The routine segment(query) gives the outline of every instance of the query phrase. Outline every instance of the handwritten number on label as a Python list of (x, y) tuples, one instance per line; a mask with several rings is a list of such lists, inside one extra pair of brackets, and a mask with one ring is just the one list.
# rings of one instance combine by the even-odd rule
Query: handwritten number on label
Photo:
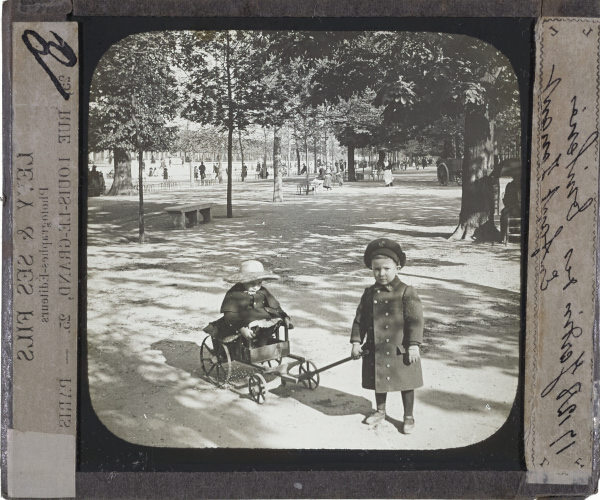
[(24, 240), (28, 239), (26, 238), (33, 239), (33, 229), (29, 226), (24, 229), (20, 230), (17, 230), (17, 233), (22, 236), (23, 240)]
[[(66, 92), (56, 76), (45, 62), (42, 56), (50, 55), (60, 63), (65, 66), (72, 67), (77, 63), (77, 57), (69, 45), (56, 33), (51, 31), (58, 43), (44, 40), (38, 33), (32, 30), (25, 30), (22, 36), (23, 41), (28, 49), (34, 56), (36, 60), (49, 76), (54, 84), (56, 88), (65, 100), (69, 100), (70, 94)], [(42, 48), (37, 48), (32, 45), (31, 38), (32, 36)], [(55, 54), (51, 49), (56, 49), (61, 55)]]

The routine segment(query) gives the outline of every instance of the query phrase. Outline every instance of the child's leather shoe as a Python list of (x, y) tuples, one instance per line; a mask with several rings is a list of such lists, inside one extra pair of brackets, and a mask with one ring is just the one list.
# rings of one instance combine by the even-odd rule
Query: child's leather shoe
[(404, 418), (403, 429), (403, 433), (406, 434), (410, 434), (414, 428), (415, 424), (415, 422), (414, 417), (410, 416), (405, 416)]
[(385, 411), (382, 411), (378, 410), (375, 412), (366, 419), (365, 422), (368, 425), (373, 425), (378, 423), (385, 419)]

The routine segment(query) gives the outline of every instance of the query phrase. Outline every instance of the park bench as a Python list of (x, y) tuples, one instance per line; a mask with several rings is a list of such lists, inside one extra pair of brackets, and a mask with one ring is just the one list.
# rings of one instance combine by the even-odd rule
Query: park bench
[(211, 212), (212, 204), (191, 204), (189, 205), (184, 205), (169, 207), (163, 209), (171, 216), (171, 220), (175, 227), (185, 229), (186, 225), (186, 218), (190, 225), (191, 226), (198, 224), (199, 216), (201, 213), (204, 223), (210, 222), (211, 218)]
[(300, 194), (313, 192), (316, 194), (322, 191), (323, 187), (323, 181), (321, 180), (315, 179), (307, 183), (307, 182), (298, 183), (297, 188), (297, 193)]

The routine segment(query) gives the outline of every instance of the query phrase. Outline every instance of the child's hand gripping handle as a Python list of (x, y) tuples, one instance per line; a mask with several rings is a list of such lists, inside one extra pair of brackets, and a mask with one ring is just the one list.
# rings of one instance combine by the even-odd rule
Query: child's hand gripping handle
[(358, 359), (364, 355), (368, 354), (367, 350), (363, 351), (361, 345), (358, 343), (353, 343), (352, 346), (351, 355), (352, 359)]
[(253, 330), (247, 327), (243, 327), (239, 329), (239, 333), (241, 333), (243, 337), (247, 339), (251, 339), (255, 338), (255, 334), (254, 334)]

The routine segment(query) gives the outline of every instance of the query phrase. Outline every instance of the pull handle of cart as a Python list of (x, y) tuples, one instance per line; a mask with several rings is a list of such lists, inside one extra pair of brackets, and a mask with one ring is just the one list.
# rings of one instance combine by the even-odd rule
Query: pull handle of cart
[[(340, 360), (313, 371), (306, 372), (298, 377), (298, 382), (301, 382), (313, 376), (329, 369), (347, 362), (351, 360), (358, 359), (350, 356)], [(367, 355), (370, 352), (367, 350), (363, 350), (360, 355), (360, 357)]]

